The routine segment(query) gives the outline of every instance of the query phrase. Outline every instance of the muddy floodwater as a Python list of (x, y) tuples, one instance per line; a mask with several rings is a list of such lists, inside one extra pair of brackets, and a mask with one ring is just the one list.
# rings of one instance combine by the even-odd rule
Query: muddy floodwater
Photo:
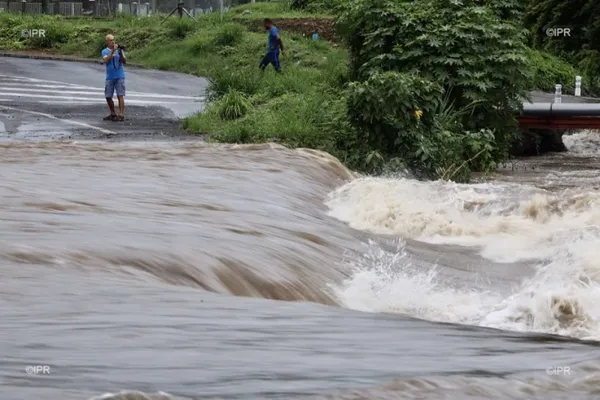
[(443, 182), (420, 182), (408, 176), (360, 177), (327, 154), (309, 150), (289, 150), (277, 145), (212, 145), (192, 142), (8, 141), (0, 142), (0, 378), (3, 400), (235, 399), (598, 399), (600, 379), (600, 321), (600, 132), (589, 131), (564, 137), (571, 152), (518, 161), (502, 166), (494, 176), (466, 185)]

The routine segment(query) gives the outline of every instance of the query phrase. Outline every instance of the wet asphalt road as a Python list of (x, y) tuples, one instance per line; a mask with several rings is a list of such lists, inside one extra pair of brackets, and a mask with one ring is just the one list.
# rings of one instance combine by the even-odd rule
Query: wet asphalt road
[[(180, 127), (180, 118), (203, 110), (205, 92), (208, 86), (206, 79), (183, 74), (126, 67), (126, 121), (120, 122), (102, 120), (109, 112), (104, 96), (104, 65), (89, 63), (0, 57), (0, 140), (97, 139), (124, 140), (172, 139), (199, 139), (182, 131)], [(115, 106), (118, 111), (118, 103), (115, 95)]]

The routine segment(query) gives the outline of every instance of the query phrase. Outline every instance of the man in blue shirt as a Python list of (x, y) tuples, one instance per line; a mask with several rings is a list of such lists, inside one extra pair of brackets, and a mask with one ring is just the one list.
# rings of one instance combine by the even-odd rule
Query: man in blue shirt
[[(102, 50), (102, 54), (103, 60), (106, 66), (105, 97), (109, 107), (111, 114), (103, 119), (105, 120), (120, 121), (124, 121), (124, 107), (125, 85), (125, 75), (124, 66), (126, 62), (125, 52), (115, 44), (113, 35), (106, 35), (107, 47)], [(119, 116), (115, 112), (114, 103), (112, 97), (116, 89), (119, 106)]]
[(262, 60), (260, 64), (261, 69), (263, 72), (270, 62), (276, 71), (280, 73), (282, 72), (279, 60), (279, 55), (280, 49), (283, 56), (285, 52), (283, 44), (279, 35), (279, 32), (277, 28), (270, 19), (265, 19), (264, 22), (265, 29), (269, 32), (267, 49), (267, 53)]

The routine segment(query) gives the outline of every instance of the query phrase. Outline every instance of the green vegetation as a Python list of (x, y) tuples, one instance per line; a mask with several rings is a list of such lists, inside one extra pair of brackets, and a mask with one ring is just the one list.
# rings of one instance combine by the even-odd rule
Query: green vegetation
[[(424, 0), (416, 2), (376, 1), (377, 8), (372, 0), (356, 0), (339, 16), (352, 54), (350, 75), (354, 82), (350, 86), (350, 118), (358, 130), (367, 134), (372, 149), (405, 161), (409, 167), (420, 170), (430, 179), (442, 176), (462, 165), (458, 172), (461, 179), (467, 179), (470, 169), (487, 171), (495, 168), (497, 162), (505, 158), (516, 128), (515, 112), (533, 88), (523, 35), (518, 28), (497, 17), (492, 9), (456, 1), (440, 7), (438, 0)], [(425, 112), (419, 120), (413, 116), (416, 109)]]
[[(281, 1), (271, 2), (262, 2), (252, 3), (230, 9), (229, 13), (231, 17), (244, 19), (261, 21), (265, 18), (276, 18), (280, 19), (295, 18), (331, 18), (330, 7), (312, 7), (305, 9), (293, 6), (293, 1), (289, 4)], [(334, 1), (332, 0), (323, 0), (326, 1)]]
[[(524, 29), (524, 21), (536, 13), (522, 0), (354, 0), (291, 0), (289, 4), (281, 2), (256, 3), (234, 8), (222, 18), (218, 13), (202, 15), (198, 24), (189, 19), (171, 18), (161, 26), (159, 17), (136, 18), (121, 16), (113, 20), (65, 19), (61, 17), (0, 14), (0, 49), (46, 49), (50, 52), (99, 58), (106, 33), (115, 33), (117, 43), (127, 45), (129, 61), (154, 68), (190, 73), (209, 78), (209, 103), (205, 111), (185, 119), (184, 125), (190, 132), (207, 133), (209, 141), (242, 143), (277, 142), (290, 147), (309, 147), (329, 152), (351, 168), (375, 174), (391, 168), (408, 168), (425, 178), (467, 181), (472, 171), (489, 171), (506, 158), (511, 145), (519, 136), (515, 118), (522, 101), (532, 89), (553, 91), (555, 83), (563, 83), (565, 93), (571, 92), (577, 72), (592, 81), (594, 55), (587, 57), (580, 54), (575, 67), (559, 57), (572, 56), (573, 48), (545, 51)], [(270, 66), (264, 74), (257, 67), (266, 49), (266, 33), (260, 29), (260, 20), (269, 17), (289, 28), (281, 28), (287, 55), (281, 57), (284, 75), (276, 74)], [(316, 24), (334, 24), (341, 42), (314, 41), (297, 31), (294, 22), (283, 18), (321, 19)], [(46, 30), (46, 38), (20, 39), (18, 32), (33, 28)]]
[(563, 94), (574, 94), (574, 79), (578, 71), (572, 65), (557, 57), (543, 51), (528, 49), (527, 54), (529, 62), (534, 72), (533, 80), (533, 84), (536, 89), (549, 92), (554, 92), (556, 83), (560, 83), (563, 85)]
[[(600, 95), (600, 2), (596, 0), (528, 0), (527, 12), (524, 16), (524, 25), (531, 33), (530, 43), (533, 47), (547, 51), (573, 63), (583, 77), (582, 94), (596, 96)], [(559, 36), (553, 37), (546, 34), (546, 28), (567, 28), (571, 29), (570, 36)]]

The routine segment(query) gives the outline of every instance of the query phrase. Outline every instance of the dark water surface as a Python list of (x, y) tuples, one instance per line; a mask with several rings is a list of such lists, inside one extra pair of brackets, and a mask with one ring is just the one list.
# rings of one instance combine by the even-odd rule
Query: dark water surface
[[(492, 180), (472, 185), (415, 181), (408, 178), (358, 178), (329, 156), (308, 150), (288, 150), (278, 146), (215, 146), (187, 143), (13, 143), (0, 143), (0, 291), (1, 317), (0, 342), (2, 399), (88, 399), (108, 393), (106, 399), (334, 399), (447, 399), (470, 398), (592, 399), (600, 396), (600, 350), (590, 341), (600, 338), (597, 320), (600, 313), (600, 233), (596, 169), (562, 166), (555, 155), (527, 163), (546, 162), (543, 172), (503, 172)], [(570, 138), (572, 164), (595, 165), (594, 135), (587, 133)], [(40, 373), (27, 373), (27, 366), (41, 366)]]

